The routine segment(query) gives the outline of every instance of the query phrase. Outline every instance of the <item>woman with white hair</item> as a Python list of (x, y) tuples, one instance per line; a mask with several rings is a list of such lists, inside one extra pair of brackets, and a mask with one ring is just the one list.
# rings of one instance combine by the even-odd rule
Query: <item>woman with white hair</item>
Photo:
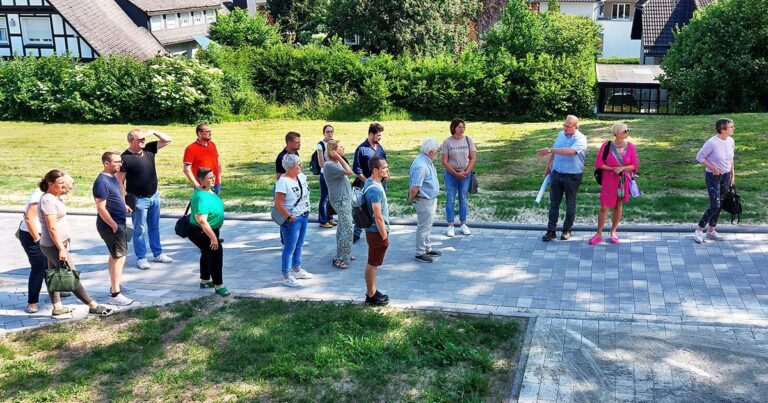
[(622, 217), (623, 203), (630, 200), (630, 184), (633, 174), (637, 171), (639, 164), (635, 147), (632, 143), (627, 141), (628, 135), (628, 125), (621, 123), (617, 123), (612, 126), (614, 140), (605, 142), (601, 147), (596, 159), (595, 168), (602, 169), (602, 174), (600, 198), (600, 208), (598, 219), (597, 233), (589, 240), (589, 245), (595, 245), (603, 242), (602, 234), (609, 209), (613, 208), (613, 213), (609, 240), (611, 244), (617, 244), (619, 240), (617, 233), (617, 228)]
[(299, 156), (292, 154), (286, 154), (282, 161), (282, 165), (286, 172), (282, 174), (275, 186), (274, 201), (274, 206), (286, 220), (280, 227), (283, 246), (281, 265), (283, 279), (282, 284), (288, 287), (302, 287), (296, 279), (309, 279), (314, 276), (301, 267), (301, 260), (302, 248), (308, 222), (309, 208), (309, 189), (306, 175), (301, 172), (301, 162)]

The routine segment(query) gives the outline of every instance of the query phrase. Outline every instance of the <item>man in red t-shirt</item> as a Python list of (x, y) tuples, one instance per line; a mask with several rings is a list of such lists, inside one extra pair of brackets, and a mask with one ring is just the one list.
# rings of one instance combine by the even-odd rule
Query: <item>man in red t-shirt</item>
[(185, 149), (183, 160), (183, 172), (190, 183), (197, 189), (200, 185), (196, 178), (196, 173), (199, 168), (204, 167), (212, 169), (217, 181), (213, 189), (217, 195), (221, 187), (221, 165), (219, 159), (219, 155), (215, 144), (211, 141), (212, 131), (210, 127), (205, 123), (200, 123), (196, 128), (197, 139)]

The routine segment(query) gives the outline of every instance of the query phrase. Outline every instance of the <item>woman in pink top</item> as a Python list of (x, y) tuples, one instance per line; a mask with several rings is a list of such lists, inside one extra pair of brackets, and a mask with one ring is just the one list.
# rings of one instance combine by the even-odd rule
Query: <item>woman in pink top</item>
[[(608, 210), (613, 208), (613, 214), (611, 222), (610, 243), (614, 244), (618, 243), (617, 228), (622, 216), (623, 203), (630, 199), (630, 192), (629, 187), (632, 176), (639, 166), (636, 150), (633, 144), (627, 141), (628, 133), (627, 124), (617, 123), (611, 128), (614, 135), (614, 141), (604, 143), (601, 147), (595, 162), (595, 167), (602, 170), (602, 176), (600, 198), (600, 211), (598, 217), (598, 225), (596, 233), (589, 241), (589, 245), (595, 245), (602, 242), (602, 232), (607, 218)], [(610, 147), (604, 163), (603, 156), (606, 147)]]

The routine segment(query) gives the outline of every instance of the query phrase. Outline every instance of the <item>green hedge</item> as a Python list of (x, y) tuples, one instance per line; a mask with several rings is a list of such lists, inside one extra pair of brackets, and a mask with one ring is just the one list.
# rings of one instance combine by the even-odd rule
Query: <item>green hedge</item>
[(87, 64), (78, 64), (75, 58), (51, 56), (42, 58), (20, 57), (0, 64), (0, 119), (13, 120), (69, 121), (78, 122), (120, 122), (163, 119), (182, 121), (195, 121), (220, 118), (230, 113), (231, 103), (224, 91), (222, 71), (191, 60), (172, 58), (157, 58), (144, 62), (124, 57), (103, 57)]
[(640, 64), (640, 57), (608, 57), (606, 58), (598, 58), (597, 63), (606, 64)]

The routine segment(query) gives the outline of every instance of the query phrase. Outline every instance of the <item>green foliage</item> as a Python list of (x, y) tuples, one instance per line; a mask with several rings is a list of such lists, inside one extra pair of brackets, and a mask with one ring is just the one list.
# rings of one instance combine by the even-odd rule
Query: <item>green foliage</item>
[(606, 64), (640, 64), (640, 57), (609, 57), (607, 58), (598, 58), (597, 63)]
[(504, 14), (497, 24), (489, 31), (485, 39), (485, 48), (492, 54), (498, 54), (504, 51), (519, 59), (525, 58), (529, 54), (538, 52), (543, 45), (543, 35), (539, 16), (528, 9), (528, 0), (510, 0), (504, 10)]
[(248, 11), (240, 8), (235, 8), (231, 13), (220, 16), (216, 22), (210, 26), (210, 38), (220, 44), (225, 45), (238, 47), (245, 46), (254, 46), (259, 47), (270, 46), (280, 41), (280, 36), (276, 28), (268, 23), (265, 17), (261, 14), (249, 15)]
[(330, 0), (327, 15), (327, 24), (330, 34), (348, 38), (360, 34), (364, 49), (373, 54), (384, 52), (392, 54), (433, 55), (445, 52), (455, 52), (467, 47), (469, 43), (469, 26), (479, 12), (481, 4), (474, 0)]
[(670, 94), (678, 103), (678, 110), (688, 114), (759, 111), (768, 111), (768, 0), (721, 0), (710, 5), (703, 10), (697, 11), (690, 23), (677, 32), (675, 40), (667, 55), (662, 61), (663, 74), (660, 79), (662, 86), (670, 90)]
[(153, 119), (170, 119), (180, 121), (216, 120), (229, 111), (230, 103), (222, 89), (222, 73), (218, 70), (188, 59), (155, 58), (143, 63), (127, 57), (104, 57), (87, 64), (78, 64), (75, 58), (51, 56), (40, 58), (16, 58), (0, 65), (0, 118), (10, 120), (62, 121), (79, 122), (120, 122)]
[(278, 25), (282, 33), (287, 34), (294, 34), (297, 42), (305, 44), (311, 42), (312, 35), (324, 31), (327, 14), (329, 0), (267, 0), (267, 8), (270, 14)]
[(548, 0), (547, 3), (547, 12), (550, 13), (554, 14), (556, 13), (560, 13), (560, 7), (559, 0)]

